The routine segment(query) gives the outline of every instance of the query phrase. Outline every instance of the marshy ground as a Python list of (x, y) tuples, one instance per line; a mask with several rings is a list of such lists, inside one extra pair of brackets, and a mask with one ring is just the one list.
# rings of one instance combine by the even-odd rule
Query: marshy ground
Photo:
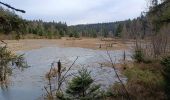
[(127, 42), (126, 43), (126, 44), (121, 41), (123, 40), (118, 39), (114, 39), (111, 41), (102, 41), (101, 39), (97, 38), (90, 38), (74, 39), (63, 38), (61, 39), (28, 39), (18, 40), (20, 41), (16, 40), (6, 40), (4, 41), (8, 43), (8, 48), (13, 51), (27, 50), (36, 49), (44, 47), (52, 46), (69, 47), (76, 47), (92, 49), (97, 50), (106, 50), (106, 46), (113, 45), (107, 49), (112, 50), (121, 50), (128, 49), (128, 45), (133, 43), (131, 41)]
[[(10, 93), (6, 92), (7, 91), (0, 90), (0, 94), (1, 93), (5, 95), (0, 95), (0, 99), (9, 99), (9, 100), (15, 97), (15, 99), (14, 100), (26, 99), (24, 100), (33, 100), (39, 98), (45, 91), (43, 90), (45, 85), (48, 84), (45, 82), (47, 82), (45, 77), (46, 73), (50, 70), (51, 63), (60, 59), (62, 63), (63, 64), (67, 63), (66, 66), (69, 66), (74, 60), (78, 55), (80, 57), (79, 58), (72, 70), (71, 69), (70, 73), (75, 72), (82, 67), (86, 67), (89, 71), (92, 71), (91, 76), (96, 79), (97, 83), (101, 84), (102, 88), (107, 88), (114, 83), (117, 82), (117, 79), (114, 72), (112, 68), (104, 64), (101, 67), (101, 63), (107, 63), (108, 59), (107, 58), (106, 48), (109, 44), (113, 44), (112, 47), (109, 47), (109, 51), (114, 60), (115, 56), (117, 58), (115, 63), (118, 63), (122, 58), (123, 52), (128, 49), (128, 44), (124, 44), (121, 40), (106, 41), (102, 41), (99, 39), (86, 38), (80, 39), (74, 40), (76, 39), (70, 39), (64, 38), (62, 39), (51, 39), (53, 40), (45, 39), (27, 39), (16, 41), (18, 40), (6, 40), (4, 41), (8, 43), (8, 48), (14, 52), (21, 54), (26, 54), (24, 55), (30, 67), (23, 71), (24, 72), (19, 72), (18, 70), (14, 70), (13, 74), (10, 78), (11, 82), (8, 89)], [(127, 56), (131, 54), (127, 51)], [(122, 81), (127, 79), (122, 77)], [(100, 45), (101, 43), (101, 48), (99, 47)]]

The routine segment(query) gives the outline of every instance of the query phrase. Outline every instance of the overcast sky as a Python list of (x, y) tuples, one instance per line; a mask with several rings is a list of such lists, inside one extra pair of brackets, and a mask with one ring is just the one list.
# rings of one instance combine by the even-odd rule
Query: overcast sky
[(141, 13), (143, 11), (146, 9), (146, 0), (0, 0), (11, 5), (17, 8), (22, 9), (26, 11), (26, 14), (17, 13), (23, 17), (23, 18), (32, 20), (35, 19), (41, 19), (45, 21), (53, 21), (53, 20), (57, 22), (60, 21), (65, 22), (69, 25), (82, 24), (98, 23), (107, 22), (119, 21), (131, 18), (130, 19), (138, 17)]

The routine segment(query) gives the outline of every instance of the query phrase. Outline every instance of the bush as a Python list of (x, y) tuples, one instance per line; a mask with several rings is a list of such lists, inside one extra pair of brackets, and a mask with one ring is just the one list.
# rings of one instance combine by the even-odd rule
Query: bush
[(75, 38), (80, 38), (79, 32), (78, 34), (77, 31), (74, 35)]
[(147, 70), (143, 70), (135, 67), (133, 68), (132, 68), (125, 70), (124, 75), (125, 73), (125, 77), (126, 75), (128, 79), (127, 85), (126, 83), (127, 89), (128, 91), (131, 96), (131, 98), (135, 99), (136, 100), (140, 100), (142, 98), (146, 100), (160, 100), (165, 99), (164, 90), (163, 91), (164, 85), (165, 85), (163, 75), (162, 77), (161, 73), (156, 73), (146, 69)]
[(6, 81), (8, 75), (12, 74), (12, 68), (13, 70), (12, 66), (15, 66), (21, 69), (27, 67), (27, 65), (24, 59), (23, 55), (19, 55), (19, 56), (12, 54), (9, 50), (8, 51), (6, 46), (3, 46), (5, 47), (0, 46), (0, 82)]
[(163, 82), (163, 77), (161, 77), (160, 73), (155, 73), (149, 70), (142, 70), (138, 68), (130, 68), (132, 69), (128, 69), (124, 71), (125, 77), (126, 75), (128, 77), (128, 81), (141, 81), (139, 82), (146, 86), (148, 85), (155, 86), (157, 87), (162, 86)]
[(170, 56), (163, 58), (163, 61), (162, 59), (161, 64), (165, 67), (163, 68), (164, 70), (164, 75), (166, 84), (165, 89), (165, 91), (167, 95), (168, 99), (170, 99)]
[(132, 58), (136, 60), (135, 61), (139, 63), (144, 62), (144, 55), (142, 51), (143, 50), (135, 50), (135, 52)]
[(107, 100), (128, 100), (127, 96), (128, 95), (124, 93), (126, 93), (121, 84), (119, 83), (114, 83), (113, 87), (112, 87), (108, 90), (106, 95), (109, 99)]

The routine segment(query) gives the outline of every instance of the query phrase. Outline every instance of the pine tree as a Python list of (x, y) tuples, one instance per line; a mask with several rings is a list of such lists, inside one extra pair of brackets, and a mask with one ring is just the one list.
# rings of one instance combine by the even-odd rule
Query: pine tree
[(69, 81), (68, 87), (66, 91), (66, 92), (69, 96), (70, 97), (73, 99), (88, 100), (93, 100), (99, 97), (100, 87), (99, 85), (92, 85), (94, 81), (91, 77), (90, 74), (91, 73), (86, 70), (88, 69), (84, 69), (84, 68), (78, 71), (78, 75), (74, 77), (71, 81), (70, 83)]
[(121, 37), (121, 33), (123, 28), (121, 24), (119, 24), (116, 30), (116, 35), (115, 36), (117, 37)]

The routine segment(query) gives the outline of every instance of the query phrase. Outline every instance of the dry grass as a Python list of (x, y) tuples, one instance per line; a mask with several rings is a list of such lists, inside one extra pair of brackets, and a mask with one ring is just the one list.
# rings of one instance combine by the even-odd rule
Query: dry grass
[(50, 72), (46, 73), (45, 77), (48, 79), (50, 76), (50, 78), (54, 77), (58, 74), (58, 70), (56, 68), (52, 68)]
[[(92, 38), (89, 38), (75, 39), (61, 38), (63, 39), (25, 39), (17, 41), (18, 40), (6, 40), (4, 41), (8, 43), (8, 48), (13, 51), (26, 50), (36, 49), (39, 48), (52, 46), (69, 47), (76, 47), (92, 49), (97, 50), (95, 49), (101, 50), (105, 50), (107, 46), (110, 46), (108, 45), (112, 44), (112, 47), (109, 47), (109, 50), (119, 50), (126, 49), (129, 47), (126, 44), (122, 43), (122, 41), (118, 39), (114, 39), (113, 41), (101, 41), (100, 39), (94, 38), (96, 39)], [(100, 47), (101, 45), (101, 49)]]

